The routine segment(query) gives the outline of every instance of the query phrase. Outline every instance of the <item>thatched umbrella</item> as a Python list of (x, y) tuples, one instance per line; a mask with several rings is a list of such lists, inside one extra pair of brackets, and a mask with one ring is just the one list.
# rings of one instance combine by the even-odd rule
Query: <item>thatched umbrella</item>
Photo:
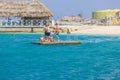
[(50, 10), (45, 6), (43, 5), (45, 4), (43, 4), (37, 0), (32, 0), (34, 1), (30, 1), (22, 2), (24, 1), (18, 2), (20, 1), (13, 1), (15, 2), (11, 1), (0, 1), (0, 17), (49, 17), (54, 15), (50, 12)]

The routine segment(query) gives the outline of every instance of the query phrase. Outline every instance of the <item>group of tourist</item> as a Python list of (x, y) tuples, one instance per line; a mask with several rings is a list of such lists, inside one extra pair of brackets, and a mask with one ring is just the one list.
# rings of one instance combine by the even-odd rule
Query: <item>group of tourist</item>
[[(43, 42), (54, 42), (53, 36), (52, 35), (48, 24), (45, 25), (43, 31), (44, 29), (44, 33), (45, 37), (43, 36), (40, 37), (40, 41)], [(54, 29), (54, 33), (56, 36), (59, 42), (60, 39), (59, 38), (59, 27), (57, 23), (56, 22)]]

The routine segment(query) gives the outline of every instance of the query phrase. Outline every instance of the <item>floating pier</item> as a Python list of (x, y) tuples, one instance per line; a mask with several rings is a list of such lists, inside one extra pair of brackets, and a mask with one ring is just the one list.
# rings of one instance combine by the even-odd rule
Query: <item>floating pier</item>
[(53, 45), (58, 44), (81, 44), (81, 42), (79, 41), (61, 41), (59, 42), (41, 42), (43, 43), (39, 42), (32, 42), (32, 44), (36, 44), (45, 45), (50, 45), (55, 44)]

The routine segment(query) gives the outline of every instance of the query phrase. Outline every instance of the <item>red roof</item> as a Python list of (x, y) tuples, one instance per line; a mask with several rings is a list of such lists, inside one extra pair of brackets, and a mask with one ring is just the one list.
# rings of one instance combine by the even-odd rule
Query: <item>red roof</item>
[(77, 17), (73, 15), (69, 16), (67, 17)]

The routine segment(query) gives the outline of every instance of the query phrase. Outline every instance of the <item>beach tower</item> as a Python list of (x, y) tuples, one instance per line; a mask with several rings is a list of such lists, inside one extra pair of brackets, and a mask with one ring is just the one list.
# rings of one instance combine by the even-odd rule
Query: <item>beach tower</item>
[(27, 1), (29, 0), (2, 0), (4, 1), (0, 1), (0, 17), (5, 18), (16, 17), (20, 17), (21, 20), (20, 21), (21, 25), (24, 26), (33, 24), (31, 25), (36, 26), (39, 22), (41, 23), (45, 21), (46, 21), (48, 22), (50, 17), (54, 16), (53, 15), (52, 13), (44, 4), (37, 0)]
[(119, 9), (115, 9), (113, 10), (104, 10), (96, 11), (92, 13), (92, 18), (95, 19), (105, 19), (106, 17), (106, 15), (110, 15), (115, 17), (116, 16), (116, 12), (120, 10)]
[(116, 15), (117, 21), (120, 25), (120, 9), (117, 13), (116, 11)]
[(116, 17), (119, 18), (120, 18), (120, 11), (116, 12)]

